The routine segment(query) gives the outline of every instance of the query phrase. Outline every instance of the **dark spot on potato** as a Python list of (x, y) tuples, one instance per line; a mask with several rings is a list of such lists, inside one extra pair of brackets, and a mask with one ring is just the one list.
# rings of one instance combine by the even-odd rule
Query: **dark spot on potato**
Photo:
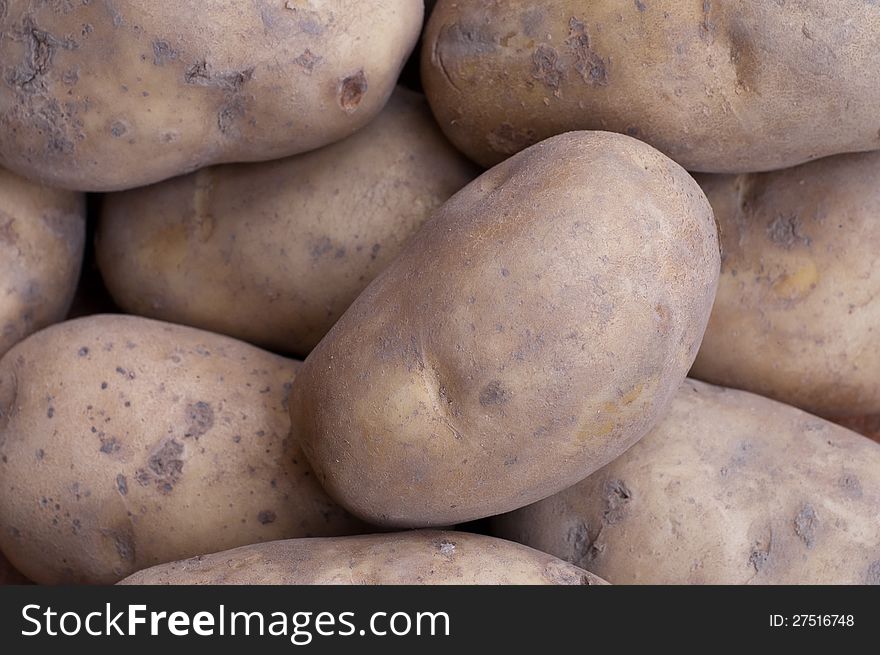
[(106, 390), (108, 387), (108, 383), (106, 382), (102, 382), (101, 384), (101, 388), (102, 390)]
[(609, 525), (613, 525), (618, 523), (625, 518), (628, 509), (628, 505), (632, 498), (632, 493), (621, 479), (606, 481), (603, 488), (603, 503), (602, 518), (605, 523)]
[(323, 61), (323, 58), (314, 54), (307, 48), (303, 53), (294, 60), (295, 63), (303, 68), (310, 73)]
[(608, 63), (592, 49), (591, 41), (585, 23), (573, 17), (569, 23), (570, 30), (569, 37), (564, 43), (573, 50), (576, 59), (575, 68), (587, 84), (598, 86), (606, 86), (609, 82)]
[(160, 492), (166, 494), (170, 493), (182, 475), (184, 463), (183, 456), (185, 447), (173, 438), (162, 443), (149, 457), (146, 469), (137, 469), (136, 478), (141, 486), (148, 486), (152, 481)]
[(186, 430), (184, 434), (185, 437), (192, 437), (197, 439), (209, 431), (214, 426), (214, 412), (212, 407), (204, 401), (200, 401), (186, 406)]
[(111, 123), (110, 130), (111, 135), (115, 138), (119, 138), (123, 136), (127, 133), (128, 129), (125, 123), (121, 121), (115, 121)]
[(635, 0), (635, 5), (638, 11), (642, 12), (646, 11), (647, 7), (647, 5), (641, 0)]
[(53, 406), (49, 406), (47, 410), (47, 418), (51, 419), (54, 417), (55, 411), (54, 407)]
[(703, 0), (703, 5), (702, 9), (703, 17), (699, 29), (701, 39), (711, 45), (715, 40), (716, 25), (712, 22), (711, 17), (712, 5), (710, 0)]
[(116, 373), (130, 380), (136, 379), (136, 375), (133, 371), (129, 371), (121, 367), (116, 367)]
[(41, 448), (36, 450), (35, 454), (36, 460), (41, 461), (45, 459), (45, 451)]
[(808, 548), (812, 548), (815, 544), (816, 532), (818, 525), (818, 517), (813, 507), (809, 504), (805, 504), (795, 517), (794, 524), (795, 531)]
[(855, 498), (861, 498), (863, 493), (859, 478), (853, 474), (846, 473), (839, 479), (839, 486), (849, 495)]
[(361, 103), (368, 89), (368, 83), (364, 72), (362, 69), (357, 72), (342, 79), (339, 85), (338, 95), (339, 105), (345, 112), (350, 114), (355, 112)]
[(504, 405), (508, 403), (511, 398), (510, 394), (502, 385), (500, 381), (495, 380), (487, 384), (481, 391), (479, 397), (479, 401), (482, 406)]
[(114, 536), (114, 541), (118, 555), (123, 561), (134, 561), (135, 551), (133, 538), (131, 534), (127, 532), (123, 533), (116, 533)]
[(90, 351), (88, 347), (83, 347), (79, 349), (78, 354), (79, 357), (86, 357), (88, 356)]
[(120, 449), (120, 445), (115, 437), (110, 437), (100, 436), (101, 445), (99, 451), (104, 454), (112, 454), (118, 452)]
[(153, 60), (154, 65), (163, 66), (173, 61), (178, 59), (179, 54), (167, 41), (161, 40), (155, 40), (152, 45), (154, 57)]
[(786, 249), (790, 249), (799, 243), (809, 246), (812, 239), (800, 233), (801, 225), (798, 215), (788, 215), (780, 214), (769, 223), (767, 229), (768, 235), (773, 243)]
[(258, 515), (258, 520), (260, 524), (265, 525), (274, 523), (276, 521), (277, 517), (276, 513), (272, 511), (268, 510), (263, 510)]
[(127, 478), (122, 474), (118, 474), (116, 478), (116, 484), (118, 491), (122, 496), (126, 496), (128, 492)]
[(322, 237), (310, 243), (309, 252), (312, 258), (318, 259), (334, 250), (334, 246), (331, 240), (327, 237)]
[(540, 81), (553, 92), (556, 97), (560, 96), (559, 86), (564, 78), (564, 68), (560, 65), (557, 51), (552, 47), (545, 45), (540, 45), (533, 54), (532, 60), (534, 69), (532, 74), (533, 78)]

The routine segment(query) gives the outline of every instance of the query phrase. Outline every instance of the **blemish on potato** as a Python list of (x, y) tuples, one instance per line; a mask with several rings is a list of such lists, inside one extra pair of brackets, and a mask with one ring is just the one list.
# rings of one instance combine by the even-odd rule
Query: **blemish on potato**
[(613, 525), (618, 523), (625, 518), (627, 511), (627, 506), (632, 498), (632, 494), (625, 483), (620, 479), (606, 481), (603, 490), (603, 503), (602, 518), (605, 523), (609, 525)]
[(128, 491), (127, 477), (122, 474), (118, 474), (116, 478), (116, 484), (118, 492), (123, 496), (127, 496)]
[(155, 40), (152, 45), (154, 57), (153, 60), (154, 65), (159, 66), (163, 66), (178, 59), (179, 54), (166, 40)]
[(816, 532), (818, 525), (818, 517), (813, 507), (808, 503), (803, 506), (796, 516), (794, 522), (795, 533), (800, 537), (807, 547), (811, 549), (815, 544)]
[(606, 86), (609, 82), (608, 63), (592, 49), (591, 39), (588, 33), (586, 24), (573, 16), (569, 23), (570, 30), (569, 37), (564, 43), (573, 50), (576, 60), (575, 68), (587, 84), (598, 86)]
[(880, 560), (875, 560), (869, 567), (868, 572), (866, 578), (866, 584), (871, 585), (880, 585)]
[(270, 510), (263, 510), (258, 515), (258, 520), (261, 525), (268, 525), (273, 523), (276, 521), (277, 517), (276, 513)]
[(295, 63), (310, 73), (323, 61), (323, 58), (313, 53), (308, 48), (300, 55), (294, 59)]
[(366, 76), (362, 69), (340, 81), (338, 96), (339, 103), (341, 107), (345, 112), (350, 114), (355, 112), (360, 105), (368, 89), (368, 84)]
[(149, 457), (146, 469), (137, 469), (136, 478), (141, 486), (148, 486), (151, 482), (155, 483), (158, 490), (164, 494), (169, 494), (182, 475), (184, 463), (184, 446), (173, 438), (162, 443)]
[(443, 539), (437, 543), (437, 548), (441, 555), (446, 557), (451, 558), (455, 555), (456, 551), (456, 543), (447, 539)]
[(564, 78), (565, 73), (564, 68), (560, 65), (558, 52), (554, 48), (542, 44), (535, 51), (532, 58), (534, 69), (532, 75), (533, 78), (540, 81), (548, 88), (553, 91), (555, 97), (560, 97), (560, 85)]
[(208, 432), (214, 426), (214, 411), (210, 404), (203, 401), (200, 401), (186, 406), (186, 430), (183, 437), (192, 437), (197, 439)]
[(806, 246), (811, 246), (811, 239), (800, 232), (801, 224), (798, 216), (793, 214), (789, 215), (780, 214), (768, 224), (767, 231), (772, 242), (786, 249), (790, 249), (800, 242)]
[(500, 381), (494, 380), (487, 384), (481, 391), (479, 397), (479, 404), (485, 407), (490, 406), (507, 404), (511, 398), (510, 392), (503, 387)]

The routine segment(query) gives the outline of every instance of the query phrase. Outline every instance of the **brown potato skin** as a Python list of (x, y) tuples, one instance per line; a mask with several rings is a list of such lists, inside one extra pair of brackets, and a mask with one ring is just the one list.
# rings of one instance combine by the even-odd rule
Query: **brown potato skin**
[(880, 445), (850, 431), (786, 405), (748, 393), (689, 380), (683, 385), (669, 413), (658, 427), (618, 459), (575, 486), (541, 502), (493, 520), (493, 534), (529, 545), (587, 568), (614, 584), (880, 584)]
[(104, 203), (96, 253), (105, 281), (118, 304), (129, 312), (227, 334), (276, 351), (306, 356), (371, 280), (393, 259), (405, 242), (436, 208), (478, 175), (478, 170), (450, 145), (435, 124), (423, 96), (398, 87), (389, 104), (374, 122), (350, 138), (319, 150), (275, 162), (216, 167), (150, 187), (108, 196)]
[(880, 413), (880, 269), (876, 264), (880, 242), (880, 152), (838, 156), (783, 171), (739, 176), (697, 176), (714, 209), (720, 228), (723, 256), (718, 294), (703, 344), (690, 375), (711, 383), (748, 390), (826, 417)]
[(385, 104), (422, 27), (423, 7), (421, 0), (311, 0), (307, 3), (257, 0), (178, 0), (171, 10), (157, 11), (151, 3), (123, 0), (83, 2), (35, 2), (7, 0), (0, 17), (0, 60), (4, 66), (0, 85), (0, 164), (25, 176), (65, 188), (92, 191), (111, 191), (146, 185), (217, 163), (271, 160), (314, 149), (346, 137), (371, 121)]
[(82, 264), (86, 230), (85, 197), (81, 194), (55, 190), (40, 186), (0, 168), (0, 356), (25, 337), (53, 323), (63, 320), (72, 302)]
[(142, 568), (207, 552), (283, 538), (351, 534), (363, 528), (327, 498), (308, 467), (297, 442), (290, 438), (286, 396), (300, 364), (231, 339), (188, 328), (127, 316), (96, 316), (54, 325), (15, 347), (0, 361), (0, 535), (0, 549), (21, 572), (40, 584), (113, 583)]
[(367, 288), (307, 359), (289, 401), (294, 432), (328, 493), (355, 514), (374, 524), (403, 527), (443, 526), (489, 516), (536, 501), (582, 479), (636, 442), (660, 417), (696, 355), (715, 292), (720, 257), (711, 209), (691, 177), (661, 153), (629, 137), (608, 133), (572, 133), (551, 139), (514, 157), (478, 178), (436, 212), (385, 271)]
[(681, 0), (504, 0), (440, 0), (428, 23), (422, 53), (422, 76), (425, 90), (441, 126), (456, 146), (478, 163), (488, 167), (544, 138), (572, 130), (607, 130), (628, 134), (650, 143), (689, 170), (718, 173), (735, 173), (779, 169), (833, 154), (880, 149), (880, 122), (875, 111), (880, 102), (880, 5), (860, 0), (739, 1)]
[(556, 558), (520, 545), (486, 536), (458, 532), (425, 530), (392, 534), (316, 539), (299, 539), (255, 545), (160, 566), (136, 573), (120, 583), (125, 585), (490, 585), (601, 585), (606, 583), (590, 573)]

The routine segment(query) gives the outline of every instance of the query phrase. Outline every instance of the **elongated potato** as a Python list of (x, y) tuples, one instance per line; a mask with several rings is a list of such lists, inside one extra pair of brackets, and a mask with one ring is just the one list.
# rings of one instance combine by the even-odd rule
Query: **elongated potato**
[(157, 7), (154, 3), (125, 0), (33, 2), (25, 0), (0, 1), (0, 164), (21, 174), (69, 189), (107, 191), (141, 186), (217, 163), (275, 159), (314, 149), (348, 136), (374, 118), (385, 104), (422, 27), (422, 0), (180, 0)]
[(358, 516), (379, 524), (411, 527), (451, 524), (506, 511), (536, 501), (582, 479), (636, 442), (660, 417), (696, 355), (715, 292), (719, 267), (717, 234), (710, 207), (694, 181), (673, 162), (640, 141), (609, 133), (573, 133), (545, 141), (486, 173), (446, 203), (411, 240), (389, 267), (365, 290), (307, 359), (290, 399), (293, 430), (329, 494)]
[(880, 444), (791, 407), (748, 393), (690, 381), (684, 383), (666, 419), (650, 434), (615, 461), (577, 485), (543, 501), (494, 520), (494, 534), (540, 549), (589, 569), (614, 584), (880, 584)]
[(361, 529), (359, 524), (334, 505), (319, 487), (290, 433), (285, 399), (300, 363), (266, 353), (241, 342), (196, 330), (133, 317), (96, 316), (52, 326), (13, 348), (0, 362), (0, 549), (21, 572), (39, 583), (111, 583), (145, 567), (202, 553), (282, 538), (349, 534)]
[(32, 183), (0, 168), (0, 356), (18, 342), (39, 329), (64, 319), (73, 299), (82, 262), (85, 238), (85, 198), (80, 194), (49, 189)]
[(314, 152), (270, 163), (216, 167), (150, 187), (106, 197), (96, 252), (106, 282), (117, 302), (130, 312), (228, 334), (282, 352), (307, 355), (361, 291), (386, 266), (430, 213), (476, 176), (478, 170), (454, 150), (438, 130), (422, 97), (400, 88), (377, 120), (349, 139)]
[(585, 571), (551, 556), (520, 545), (490, 537), (459, 532), (415, 531), (395, 534), (316, 539), (300, 539), (261, 544), (160, 566), (134, 574), (121, 583), (128, 585), (438, 585), (444, 584), (483, 585), (583, 585), (606, 584), (602, 580)]
[(716, 303), (692, 375), (712, 383), (749, 390), (827, 417), (880, 414), (880, 268), (876, 263), (880, 239), (880, 152), (834, 157), (780, 172), (737, 176), (701, 176), (697, 178), (714, 208), (720, 227), (723, 254), (722, 271)]
[(544, 138), (572, 130), (608, 130), (633, 135), (657, 147), (689, 170), (720, 173), (748, 172), (784, 168), (833, 154), (880, 149), (880, 46), (880, 4), (872, 0), (742, 0), (735, 2), (716, 0), (508, 0), (502, 3), (479, 0), (439, 0), (424, 37), (422, 75), (425, 90), (442, 128), (461, 151), (487, 167)]

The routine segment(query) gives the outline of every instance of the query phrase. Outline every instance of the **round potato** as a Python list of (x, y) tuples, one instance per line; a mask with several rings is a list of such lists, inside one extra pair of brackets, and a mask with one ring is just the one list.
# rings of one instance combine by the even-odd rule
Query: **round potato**
[(49, 189), (29, 182), (0, 168), (0, 356), (25, 337), (53, 323), (63, 320), (73, 300), (83, 259), (86, 225), (84, 195)]
[(513, 585), (593, 585), (606, 583), (586, 571), (551, 556), (520, 545), (490, 537), (459, 532), (416, 531), (395, 534), (315, 539), (300, 539), (255, 545), (160, 566), (134, 574), (121, 583), (127, 585)]
[(668, 415), (656, 429), (618, 459), (579, 484), (539, 503), (494, 520), (493, 532), (586, 567), (614, 584), (880, 584), (880, 444), (796, 409), (749, 393), (688, 381), (681, 388)]
[(633, 135), (657, 147), (689, 170), (719, 173), (760, 171), (787, 167), (832, 154), (880, 149), (880, 46), (880, 3), (861, 0), (740, 1), (700, 0), (565, 0), (486, 2), (482, 0), (440, 0), (429, 21), (422, 52), (422, 79), (431, 104), (443, 130), (464, 153), (487, 167), (544, 138), (572, 130), (608, 130)]
[(291, 439), (285, 400), (299, 364), (225, 337), (134, 317), (96, 316), (58, 324), (33, 336), (9, 351), (0, 363), (0, 549), (20, 571), (38, 583), (112, 583), (142, 568), (203, 553), (282, 538), (352, 534), (362, 527), (327, 498), (310, 471), (297, 442)]
[(307, 359), (290, 399), (293, 430), (329, 494), (358, 516), (381, 525), (416, 527), (448, 525), (503, 512), (528, 504), (573, 484), (625, 451), (659, 419), (687, 372), (699, 347), (714, 295), (721, 261), (712, 211), (694, 180), (671, 160), (639, 141), (617, 134), (581, 132), (555, 137), (520, 154), (478, 178), (435, 213), (384, 272), (365, 290)]
[(718, 295), (692, 376), (712, 383), (751, 391), (827, 417), (880, 413), (880, 268), (876, 263), (880, 240), (880, 152), (833, 157), (780, 172), (735, 176), (702, 176), (698, 178), (714, 209), (720, 227), (723, 255)]
[(422, 96), (400, 88), (377, 120), (354, 136), (320, 150), (275, 162), (216, 167), (150, 187), (108, 196), (105, 201), (96, 252), (104, 278), (114, 298), (126, 311), (231, 335), (276, 351), (306, 356), (369, 282), (388, 264), (430, 213), (475, 177), (478, 171), (448, 143), (434, 122)]
[(4, 0), (0, 5), (0, 164), (21, 174), (69, 189), (107, 191), (141, 186), (217, 163), (276, 159), (317, 148), (345, 137), (371, 121), (385, 104), (422, 27), (422, 0), (295, 0), (271, 2), (260, 0), (180, 0), (157, 11), (153, 4), (128, 0), (81, 2), (37, 2)]

